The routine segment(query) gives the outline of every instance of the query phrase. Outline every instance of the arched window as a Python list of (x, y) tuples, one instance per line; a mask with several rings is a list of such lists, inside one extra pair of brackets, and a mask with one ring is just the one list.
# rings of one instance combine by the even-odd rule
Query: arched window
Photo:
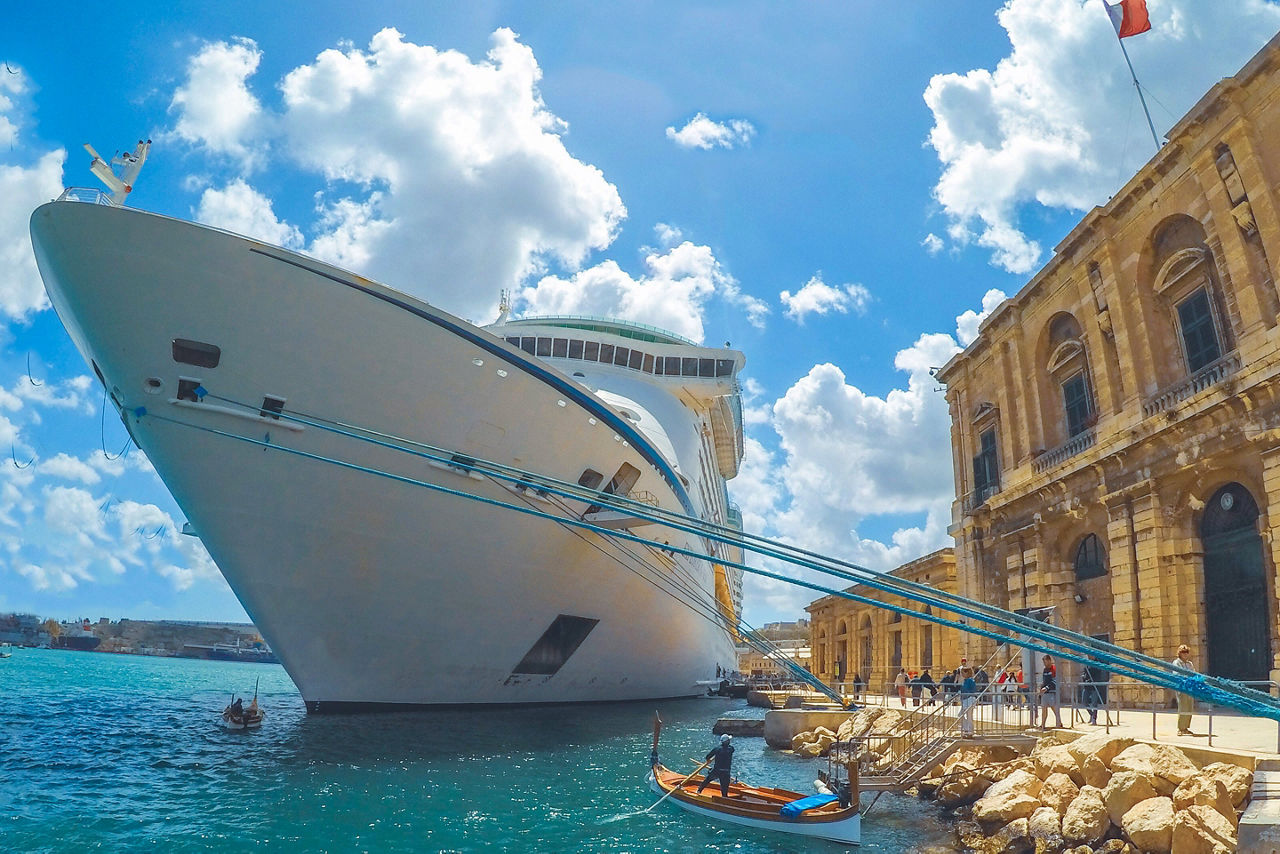
[(1081, 581), (1106, 575), (1106, 557), (1098, 537), (1091, 533), (1080, 542), (1075, 555), (1074, 566), (1076, 580)]
[(1052, 317), (1048, 329), (1048, 360), (1046, 366), (1047, 371), (1061, 388), (1063, 406), (1062, 415), (1066, 438), (1075, 437), (1092, 426), (1095, 420), (1092, 389), (1089, 380), (1088, 364), (1081, 327), (1075, 317), (1069, 313), (1063, 312)]

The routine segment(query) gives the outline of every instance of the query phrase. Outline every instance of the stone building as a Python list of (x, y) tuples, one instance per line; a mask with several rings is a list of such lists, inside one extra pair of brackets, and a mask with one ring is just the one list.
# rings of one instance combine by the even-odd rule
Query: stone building
[(748, 646), (742, 646), (737, 649), (738, 672), (743, 676), (758, 679), (774, 679), (791, 681), (794, 677), (794, 671), (783, 659), (789, 660), (793, 664), (808, 671), (811, 665), (811, 648), (807, 640), (784, 640), (776, 642), (776, 651), (764, 652)]
[(959, 593), (1013, 609), (1052, 607), (1054, 623), (1169, 660), (1184, 641), (1201, 671), (1243, 680), (1269, 680), (1278, 661), (1276, 572), (1280, 550), (1280, 295), (1274, 266), (1280, 259), (1280, 44), (1278, 35), (1237, 74), (1216, 84), (1172, 130), (1160, 152), (1105, 205), (1090, 212), (1058, 246), (1050, 263), (984, 321), (977, 339), (938, 372), (950, 405), (956, 491), (951, 531), (956, 540)]
[[(978, 649), (977, 639), (958, 629), (936, 625), (928, 621), (896, 613), (879, 606), (828, 595), (805, 607), (811, 618), (812, 671), (825, 682), (851, 682), (856, 674), (861, 675), (871, 690), (882, 691), (902, 666), (913, 672), (930, 667), (935, 679), (958, 665), (961, 657), (969, 657), (969, 651)], [(953, 549), (945, 548), (892, 570), (891, 575), (953, 593), (958, 590), (956, 557)], [(846, 590), (875, 601), (919, 610), (918, 605), (863, 585), (854, 585)]]

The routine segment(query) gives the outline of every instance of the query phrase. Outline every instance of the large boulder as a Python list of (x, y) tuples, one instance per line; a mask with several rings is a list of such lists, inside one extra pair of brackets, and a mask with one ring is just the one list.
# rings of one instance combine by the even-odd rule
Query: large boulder
[(1120, 827), (1124, 816), (1136, 803), (1158, 796), (1155, 789), (1148, 778), (1131, 771), (1120, 771), (1113, 774), (1102, 795), (1110, 820)]
[(1034, 811), (1028, 820), (1028, 831), (1037, 851), (1058, 851), (1064, 846), (1065, 842), (1062, 831), (1061, 822), (1061, 814), (1056, 810), (1047, 806), (1042, 806)]
[(1176, 810), (1184, 810), (1193, 805), (1209, 806), (1219, 812), (1235, 828), (1238, 822), (1237, 814), (1233, 802), (1222, 781), (1209, 776), (1198, 774), (1187, 779), (1177, 787), (1173, 794), (1173, 802)]
[(823, 752), (823, 746), (820, 741), (804, 742), (796, 751), (796, 753), (807, 758), (817, 758), (821, 756)]
[(885, 710), (881, 708), (868, 707), (860, 710), (840, 724), (837, 730), (837, 741), (847, 741), (862, 736), (869, 731), (873, 723)]
[(1171, 784), (1174, 789), (1184, 781), (1198, 772), (1198, 766), (1180, 749), (1171, 745), (1160, 744), (1154, 746), (1151, 762), (1154, 775)]
[(1027, 755), (1018, 759), (984, 770), (984, 773), (994, 781), (1003, 779), (1018, 771), (1022, 771), (1035, 775), (1035, 768), (1033, 760)]
[(801, 746), (814, 740), (814, 735), (813, 731), (804, 731), (793, 736), (791, 742), (791, 749), (798, 752)]
[(1223, 782), (1235, 808), (1240, 809), (1250, 793), (1253, 781), (1253, 774), (1245, 769), (1235, 765), (1226, 763), (1212, 763), (1201, 768), (1199, 773)]
[(890, 734), (899, 729), (909, 727), (911, 723), (911, 718), (898, 711), (892, 710), (884, 710), (874, 720), (868, 732), (870, 734), (885, 735)]
[(1104, 842), (1094, 850), (1093, 854), (1143, 854), (1131, 843), (1123, 839), (1114, 838), (1109, 839)]
[(1105, 762), (1097, 756), (1091, 755), (1086, 755), (1079, 765), (1085, 784), (1104, 789), (1110, 780), (1111, 772)]
[(1103, 731), (1085, 735), (1073, 741), (1066, 745), (1069, 751), (1079, 764), (1083, 766), (1086, 756), (1093, 756), (1109, 767), (1112, 759), (1121, 752), (1134, 744), (1134, 739), (1109, 735)]
[(1175, 854), (1229, 854), (1236, 851), (1238, 838), (1235, 828), (1212, 806), (1195, 804), (1174, 813), (1171, 851)]
[(1038, 798), (1043, 805), (1053, 809), (1059, 817), (1065, 814), (1067, 808), (1074, 799), (1079, 795), (1080, 789), (1066, 774), (1056, 772), (1049, 775), (1042, 785)]
[(1106, 836), (1111, 826), (1111, 820), (1101, 792), (1095, 788), (1086, 786), (1067, 808), (1062, 820), (1062, 831), (1066, 841), (1090, 845), (1096, 844)]
[(1035, 764), (1036, 774), (1043, 780), (1056, 773), (1065, 774), (1074, 780), (1078, 785), (1084, 783), (1084, 778), (1077, 762), (1065, 745), (1053, 745), (1042, 750), (1038, 749), (1031, 755)]
[(1032, 844), (1029, 833), (1028, 819), (1020, 818), (1012, 821), (1001, 827), (990, 835), (983, 846), (977, 849), (985, 854), (1021, 854), (1032, 850)]
[(1128, 810), (1122, 818), (1120, 825), (1131, 842), (1144, 852), (1152, 854), (1168, 854), (1172, 849), (1172, 837), (1174, 821), (1174, 810), (1172, 800), (1161, 795), (1141, 801)]
[(937, 800), (943, 807), (952, 808), (972, 803), (982, 797), (991, 784), (990, 780), (962, 763), (958, 763), (949, 770), (949, 776), (937, 790)]
[(1124, 772), (1132, 772), (1148, 778), (1149, 782), (1154, 775), (1153, 762), (1156, 752), (1151, 745), (1144, 743), (1135, 743), (1116, 755), (1108, 765), (1113, 773)]
[(973, 804), (972, 817), (985, 827), (1002, 826), (1021, 818), (1027, 818), (1041, 805), (1038, 797), (1042, 784), (1038, 778), (1024, 771), (1019, 771), (991, 785), (981, 799)]

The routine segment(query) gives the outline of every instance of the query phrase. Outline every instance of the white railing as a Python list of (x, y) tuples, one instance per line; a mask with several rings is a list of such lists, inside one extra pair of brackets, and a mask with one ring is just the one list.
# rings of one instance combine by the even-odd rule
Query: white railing
[(73, 187), (67, 187), (56, 201), (72, 201), (110, 206), (114, 205), (109, 194), (95, 188)]

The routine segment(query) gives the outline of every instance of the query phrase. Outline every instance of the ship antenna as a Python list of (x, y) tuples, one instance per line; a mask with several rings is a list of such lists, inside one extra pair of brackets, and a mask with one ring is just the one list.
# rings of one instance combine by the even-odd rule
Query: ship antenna
[(506, 289), (500, 290), (499, 308), (499, 316), (494, 325), (505, 323), (509, 318), (511, 307), (510, 290)]
[[(84, 144), (84, 148), (92, 157), (90, 169), (107, 187), (111, 192), (109, 198), (113, 205), (122, 206), (127, 195), (132, 191), (134, 183), (144, 164), (151, 144), (150, 140), (139, 140), (133, 151), (115, 156), (108, 165), (90, 144)], [(115, 167), (119, 168), (118, 175)]]

